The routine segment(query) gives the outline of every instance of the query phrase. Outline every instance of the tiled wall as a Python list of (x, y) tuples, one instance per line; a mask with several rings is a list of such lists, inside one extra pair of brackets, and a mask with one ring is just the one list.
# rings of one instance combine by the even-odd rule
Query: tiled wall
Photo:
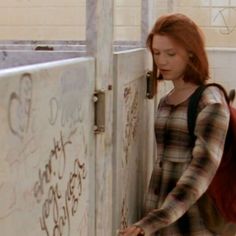
[[(207, 50), (208, 54), (210, 67), (211, 77), (213, 81), (218, 82), (223, 84), (228, 91), (231, 89), (236, 89), (235, 67), (236, 55), (236, 50), (234, 49), (222, 49), (210, 48)], [(235, 104), (236, 106), (236, 102), (235, 100)]]
[(153, 20), (155, 21), (157, 17), (161, 16), (161, 15), (172, 11), (173, 3), (173, 1), (171, 0), (154, 0), (154, 2), (155, 10), (153, 10), (157, 13), (152, 15), (154, 15), (154, 19)]
[[(86, 0), (0, 0), (0, 40), (85, 40), (86, 8)], [(141, 28), (140, 30), (141, 20), (141, 0), (114, 0), (114, 40), (130, 41), (136, 41), (140, 40)]]
[[(0, 40), (85, 40), (86, 11), (86, 0), (2, 0), (0, 3)], [(236, 47), (236, 0), (150, 0), (153, 4), (153, 21), (159, 16), (164, 13), (173, 11), (187, 14), (201, 26), (205, 33), (206, 37), (207, 46), (214, 47)], [(141, 9), (143, 0), (114, 0), (114, 41), (140, 41), (141, 37)]]
[(207, 46), (212, 47), (236, 47), (236, 1), (234, 0), (190, 0), (175, 0), (173, 6), (173, 10), (177, 12), (182, 12), (189, 16), (199, 24), (204, 31), (206, 36), (206, 40)]
[(0, 40), (83, 40), (85, 37), (85, 8), (86, 0), (0, 0)]
[(114, 40), (117, 41), (119, 40), (124, 41), (140, 41), (141, 35), (141, 0), (114, 0), (114, 31)]

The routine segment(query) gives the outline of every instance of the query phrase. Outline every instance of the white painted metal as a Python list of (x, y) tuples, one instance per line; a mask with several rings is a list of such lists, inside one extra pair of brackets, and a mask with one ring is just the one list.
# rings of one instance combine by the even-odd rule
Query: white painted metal
[(113, 204), (112, 193), (113, 189), (112, 182), (113, 172), (112, 159), (113, 141), (112, 143), (113, 105), (113, 4), (113, 0), (86, 0), (87, 14), (87, 30), (86, 32), (87, 48), (88, 55), (93, 56), (96, 62), (96, 71), (95, 80), (96, 90), (104, 91), (105, 95), (105, 108), (106, 112), (105, 123), (105, 132), (96, 135), (96, 167), (95, 171), (96, 179), (95, 177), (96, 199), (96, 223), (95, 236), (112, 236), (112, 214), (114, 205)]
[(8, 70), (0, 71), (0, 92), (1, 96), (0, 103), (0, 148), (1, 152), (0, 159), (0, 223), (1, 235), (8, 236), (17, 235), (21, 236), (64, 235), (70, 235), (90, 236), (94, 235), (94, 204), (95, 200), (94, 183), (94, 149), (93, 116), (94, 66), (94, 59), (74, 59)]
[(117, 229), (123, 228), (137, 220), (141, 212), (144, 194), (147, 187), (147, 173), (149, 162), (152, 161), (153, 150), (149, 151), (150, 146), (149, 143), (153, 143), (154, 139), (154, 135), (153, 122), (151, 126), (149, 121), (153, 121), (154, 108), (153, 101), (146, 99), (145, 65), (146, 53), (145, 49), (136, 49), (115, 54), (114, 69), (115, 73), (114, 120), (114, 192), (114, 205), (113, 209), (114, 223), (114, 234)]
[(16, 67), (29, 65), (48, 62), (56, 61), (66, 59), (80, 57), (85, 55), (85, 52), (67, 51), (62, 51), (58, 52), (54, 51), (46, 51), (14, 50), (1, 50), (0, 48), (0, 69), (4, 69)]
[(146, 39), (148, 35), (148, 34), (152, 28), (155, 20), (157, 20), (153, 17), (156, 17), (154, 13), (153, 9), (155, 9), (155, 0), (142, 0), (142, 5), (141, 12), (142, 10), (141, 27), (141, 45), (144, 47), (146, 47)]

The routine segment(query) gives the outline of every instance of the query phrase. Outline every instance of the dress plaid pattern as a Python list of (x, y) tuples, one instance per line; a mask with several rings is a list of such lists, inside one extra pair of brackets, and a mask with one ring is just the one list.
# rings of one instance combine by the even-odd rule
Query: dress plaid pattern
[(194, 132), (197, 137), (193, 148), (191, 142), (191, 138), (188, 132), (187, 119), (187, 111), (189, 99), (177, 105), (168, 104), (166, 96), (162, 98), (159, 104), (156, 116), (155, 125), (155, 131), (157, 147), (157, 160), (151, 178), (146, 199), (145, 211), (147, 212), (146, 216), (135, 224), (144, 228), (146, 236), (152, 235), (171, 236), (202, 236), (215, 235), (207, 229), (200, 214), (197, 200), (203, 195), (210, 183), (219, 165), (221, 158), (229, 121), (229, 111), (223, 94), (217, 87), (207, 87), (202, 96), (198, 107), (199, 111)]

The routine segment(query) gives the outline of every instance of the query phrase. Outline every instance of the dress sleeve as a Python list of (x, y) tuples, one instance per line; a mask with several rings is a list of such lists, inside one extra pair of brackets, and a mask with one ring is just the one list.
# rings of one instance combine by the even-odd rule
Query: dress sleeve
[(175, 187), (167, 196), (163, 204), (159, 209), (155, 209), (149, 213), (142, 219), (138, 222), (134, 224), (141, 227), (145, 230), (145, 235), (149, 235), (177, 221), (203, 194), (207, 189), (213, 178), (219, 165), (223, 152), (225, 140), (229, 122), (229, 110), (222, 92), (217, 87), (208, 87), (204, 92), (201, 99), (201, 109), (197, 117), (195, 129), (196, 141), (192, 153), (192, 159), (189, 165), (180, 178)]

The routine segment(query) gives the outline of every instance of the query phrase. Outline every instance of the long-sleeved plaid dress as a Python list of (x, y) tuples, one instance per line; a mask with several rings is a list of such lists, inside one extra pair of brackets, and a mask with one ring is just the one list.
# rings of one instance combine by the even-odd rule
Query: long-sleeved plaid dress
[(151, 178), (149, 188), (146, 199), (146, 210), (148, 214), (136, 224), (144, 229), (146, 236), (152, 235), (171, 236), (202, 236), (215, 235), (206, 228), (203, 220), (200, 215), (198, 204), (199, 197), (203, 195), (210, 183), (216, 171), (222, 156), (223, 148), (229, 121), (229, 111), (223, 93), (216, 87), (210, 85), (203, 93), (198, 107), (199, 111), (194, 132), (197, 138), (194, 147), (191, 146), (191, 139), (188, 132), (187, 121), (187, 110), (189, 99), (177, 105), (171, 105), (167, 103), (167, 96), (163, 97), (159, 104), (156, 116), (155, 125), (155, 130), (157, 146), (157, 160)]

